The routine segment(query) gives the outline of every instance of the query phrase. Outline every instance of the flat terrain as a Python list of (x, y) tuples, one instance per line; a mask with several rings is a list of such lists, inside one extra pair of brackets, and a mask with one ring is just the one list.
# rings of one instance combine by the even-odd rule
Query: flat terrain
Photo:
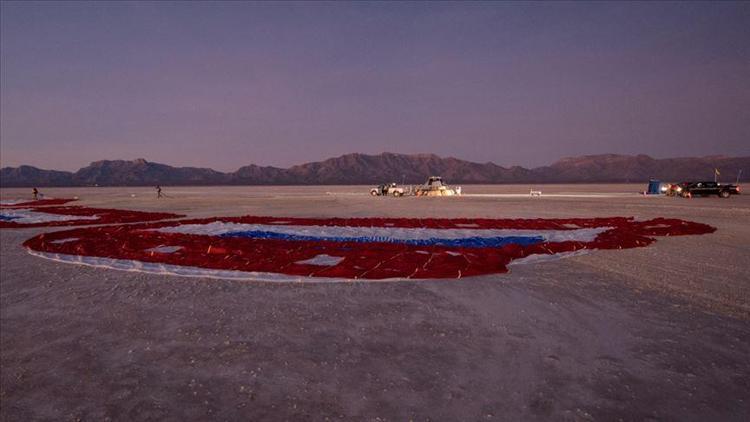
[[(227, 215), (533, 218), (631, 216), (638, 218), (673, 217), (710, 224), (719, 230), (709, 235), (660, 238), (650, 247), (617, 251), (600, 251), (550, 262), (515, 265), (505, 274), (456, 280), (306, 284), (223, 281), (116, 271), (58, 263), (30, 256), (19, 244), (46, 229), (1, 230), (0, 235), (0, 414), (2, 420), (390, 420), (728, 420), (747, 421), (750, 414), (750, 194), (731, 198), (648, 198), (636, 195), (643, 185), (535, 185), (548, 196), (537, 198), (511, 195), (528, 193), (530, 186), (464, 186), (464, 193), (483, 195), (457, 198), (370, 198), (365, 187), (165, 187), (168, 198), (157, 200), (152, 188), (94, 188), (42, 189), (50, 197), (80, 197), (79, 205), (178, 212), (193, 217)], [(3, 189), (3, 200), (30, 196), (28, 190)]]

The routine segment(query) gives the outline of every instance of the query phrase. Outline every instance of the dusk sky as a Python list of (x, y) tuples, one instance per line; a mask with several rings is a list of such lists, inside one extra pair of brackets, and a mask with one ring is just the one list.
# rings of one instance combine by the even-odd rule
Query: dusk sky
[(604, 153), (647, 154), (657, 157), (713, 155), (750, 155), (750, 2), (630, 3), (517, 3), (513, 2), (471, 3), (204, 3), (190, 2), (122, 3), (2, 2), (0, 44), (0, 158), (2, 166), (28, 164), (43, 168), (75, 170), (95, 160), (143, 158), (172, 165), (209, 167), (226, 172), (247, 164), (286, 166), (354, 152), (433, 153), (475, 161), (538, 167), (566, 156)]

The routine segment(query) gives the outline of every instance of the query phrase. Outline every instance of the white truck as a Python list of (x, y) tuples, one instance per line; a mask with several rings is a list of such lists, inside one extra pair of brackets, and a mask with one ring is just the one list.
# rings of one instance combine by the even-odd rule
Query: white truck
[(373, 188), (369, 191), (372, 196), (389, 196), (400, 197), (405, 194), (405, 189), (401, 187), (398, 187), (396, 183), (392, 183), (388, 184), (383, 184)]

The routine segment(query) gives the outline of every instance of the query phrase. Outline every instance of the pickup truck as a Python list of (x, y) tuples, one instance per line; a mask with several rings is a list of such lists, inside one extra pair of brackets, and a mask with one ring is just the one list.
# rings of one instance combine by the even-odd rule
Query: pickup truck
[(404, 188), (398, 187), (396, 183), (391, 183), (380, 185), (370, 190), (370, 194), (373, 196), (390, 196), (399, 197), (403, 196), (406, 192)]
[(732, 195), (740, 194), (740, 190), (739, 186), (732, 184), (723, 184), (709, 181), (707, 182), (687, 182), (682, 185), (682, 196), (705, 196), (716, 195), (722, 198), (728, 198)]

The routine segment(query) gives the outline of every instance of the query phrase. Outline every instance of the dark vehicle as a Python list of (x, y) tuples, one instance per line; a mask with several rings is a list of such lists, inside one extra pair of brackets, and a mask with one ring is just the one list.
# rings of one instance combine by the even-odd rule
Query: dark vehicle
[(732, 195), (739, 194), (740, 190), (739, 186), (732, 184), (724, 184), (708, 181), (710, 182), (689, 182), (682, 184), (682, 196), (707, 196), (716, 195), (722, 198), (727, 198)]

